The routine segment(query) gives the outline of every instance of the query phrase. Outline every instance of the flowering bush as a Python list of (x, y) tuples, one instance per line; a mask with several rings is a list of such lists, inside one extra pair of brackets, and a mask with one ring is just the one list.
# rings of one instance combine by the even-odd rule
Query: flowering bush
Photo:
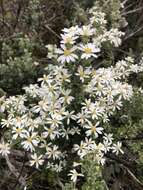
[[(109, 45), (113, 48), (117, 48), (122, 42), (121, 37), (125, 34), (117, 28), (108, 29), (106, 17), (105, 13), (97, 10), (97, 7), (93, 7), (89, 12), (90, 19), (87, 25), (73, 26), (70, 28), (64, 28), (61, 35), (61, 40), (60, 47), (53, 45), (47, 45), (48, 53), (48, 58), (52, 60), (52, 64), (47, 65), (44, 77), (38, 79), (38, 83), (24, 88), (25, 94), (20, 96), (2, 97), (0, 100), (0, 110), (2, 115), (1, 124), (3, 135), (0, 146), (0, 153), (6, 157), (14, 149), (25, 150), (28, 154), (29, 164), (39, 169), (43, 165), (57, 172), (68, 171), (72, 181), (75, 185), (78, 177), (84, 177), (81, 173), (76, 170), (76, 167), (80, 165), (80, 160), (84, 160), (88, 155), (92, 155), (93, 160), (98, 164), (104, 165), (106, 158), (106, 153), (111, 152), (116, 154), (123, 153), (121, 142), (116, 142), (112, 134), (107, 134), (106, 131), (107, 124), (110, 124), (110, 118), (123, 106), (125, 101), (130, 101), (134, 92), (132, 85), (128, 84), (128, 77), (133, 73), (137, 73), (143, 71), (143, 64), (134, 64), (134, 59), (130, 57), (117, 61), (114, 66), (106, 67), (100, 67), (100, 59), (103, 55), (105, 46)], [(73, 169), (71, 166), (73, 161)]]

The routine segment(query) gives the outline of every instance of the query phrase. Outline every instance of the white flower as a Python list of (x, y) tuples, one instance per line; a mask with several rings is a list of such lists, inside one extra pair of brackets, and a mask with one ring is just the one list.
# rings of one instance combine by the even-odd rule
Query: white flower
[(125, 33), (120, 31), (116, 28), (112, 28), (111, 30), (105, 33), (106, 38), (111, 42), (111, 45), (112, 43), (115, 47), (119, 47), (120, 46), (122, 41), (121, 38)]
[(6, 155), (10, 154), (10, 148), (8, 143), (3, 142), (1, 143), (0, 144), (0, 154), (2, 154), (2, 156), (8, 156)]
[(64, 114), (66, 119), (67, 119), (67, 125), (71, 124), (70, 123), (70, 120), (76, 120), (76, 115), (74, 115), (74, 111), (68, 112), (70, 111), (66, 111)]
[(91, 72), (89, 68), (84, 70), (82, 66), (81, 65), (79, 66), (77, 71), (79, 72), (75, 74), (78, 76), (79, 76), (81, 81), (84, 82), (85, 79), (90, 77), (90, 74)]
[(113, 140), (113, 134), (109, 134), (111, 133), (107, 134), (105, 133), (103, 137), (105, 143), (106, 142), (111, 144)]
[(13, 139), (17, 139), (18, 137), (23, 138), (27, 132), (24, 128), (23, 126), (18, 126), (20, 127), (13, 127), (12, 130), (13, 135), (12, 136)]
[(83, 163), (73, 162), (73, 167), (81, 166), (82, 164)]
[(79, 158), (83, 158), (87, 153), (87, 144), (82, 141), (81, 140), (80, 145), (76, 144), (74, 146), (73, 150), (77, 152), (77, 154), (81, 157)]
[[(49, 123), (52, 128), (50, 129), (59, 127), (60, 124), (62, 124), (62, 120), (61, 122), (62, 118), (61, 114), (59, 118), (59, 115), (55, 114), (51, 114), (51, 119), (50, 117), (46, 119), (46, 122), (48, 125)], [(57, 116), (58, 116), (58, 117), (57, 118)]]
[(73, 135), (77, 134), (80, 135), (81, 133), (80, 134), (80, 129), (77, 127), (72, 127), (71, 131), (70, 129), (70, 134)]
[(49, 136), (51, 140), (53, 140), (57, 137), (55, 136), (59, 136), (59, 132), (57, 130), (55, 126), (50, 126), (52, 127), (47, 128), (49, 127), (45, 127), (45, 132), (42, 133), (43, 138), (47, 138)]
[(71, 176), (71, 179), (75, 184), (77, 180), (77, 177), (83, 177), (84, 175), (80, 173), (79, 173), (74, 169), (69, 171), (71, 172), (67, 175), (70, 176)]
[(139, 65), (135, 64), (133, 66), (133, 63), (130, 67), (130, 71), (135, 72), (133, 73), (138, 73), (140, 68)]
[(121, 142), (117, 142), (117, 144), (114, 144), (112, 148), (112, 152), (116, 154), (117, 155), (120, 153), (124, 154), (122, 153), (124, 153), (122, 149), (121, 150), (122, 144)]
[(81, 104), (83, 105), (82, 109), (86, 111), (86, 112), (90, 110), (91, 106), (93, 105), (91, 101), (91, 99), (85, 99), (85, 101)]
[(88, 58), (93, 57), (97, 58), (98, 57), (97, 54), (98, 53), (100, 52), (100, 49), (93, 44), (91, 43), (89, 43), (85, 45), (83, 44), (81, 44), (79, 48), (82, 52), (81, 59), (90, 59)]
[(98, 134), (102, 134), (103, 128), (102, 127), (98, 127), (99, 123), (98, 121), (96, 124), (92, 124), (91, 122), (84, 126), (85, 128), (89, 130), (86, 131), (86, 135), (88, 136), (95, 135), (93, 136), (98, 137)]
[(90, 150), (95, 150), (97, 147), (97, 145), (96, 145), (94, 140), (91, 138), (87, 138), (86, 136), (85, 140), (86, 146), (87, 144), (87, 148), (90, 152)]
[(91, 36), (95, 33), (95, 29), (91, 28), (91, 26), (89, 25), (85, 26), (82, 26), (82, 28), (80, 28), (79, 33), (81, 36), (86, 36), (87, 37)]
[(61, 49), (58, 49), (57, 51), (58, 55), (59, 53), (60, 55), (57, 60), (59, 60), (57, 61), (63, 63), (67, 62), (67, 63), (71, 62), (75, 62), (78, 57), (74, 52), (76, 49), (75, 47), (71, 48), (66, 48), (66, 46), (62, 45), (61, 44)]
[(35, 60), (33, 64), (36, 66), (40, 65), (38, 64), (40, 63), (36, 61)]
[(36, 98), (39, 94), (39, 90), (38, 92), (39, 89), (38, 84), (32, 85), (34, 84), (30, 84), (29, 87), (25, 87), (23, 88), (27, 94), (34, 98), (35, 96)]
[(135, 59), (134, 61), (134, 58), (133, 58), (129, 56), (125, 58), (126, 61), (130, 63), (134, 63)]
[(75, 25), (77, 26), (73, 26), (69, 28), (65, 28), (62, 30), (65, 34), (69, 34), (73, 36), (75, 36), (79, 34), (79, 26)]
[(44, 160), (40, 158), (44, 157), (42, 155), (38, 156), (37, 155), (35, 152), (34, 155), (31, 155), (32, 160), (30, 160), (30, 166), (36, 165), (36, 168), (40, 168), (38, 167), (43, 164)]
[(76, 39), (77, 39), (77, 37), (72, 35), (73, 34), (61, 34), (62, 39), (61, 42), (63, 44), (69, 44), (73, 45), (74, 44)]
[(71, 134), (71, 132), (70, 128), (65, 129), (63, 126), (60, 132), (61, 136), (66, 138), (67, 141), (69, 138), (69, 134)]
[(33, 133), (31, 134), (27, 132), (27, 135), (26, 133), (24, 137), (26, 140), (21, 143), (23, 146), (23, 148), (27, 150), (28, 152), (30, 150), (32, 153), (35, 149), (36, 146), (37, 148), (39, 141), (37, 138), (37, 133)]
[(38, 128), (41, 123), (41, 119), (39, 118), (38, 118), (34, 120), (30, 118), (27, 122), (26, 124), (28, 125), (28, 131), (29, 131), (33, 132), (35, 129), (39, 129)]
[(104, 165), (106, 160), (104, 157), (104, 154), (102, 153), (98, 153), (100, 154), (96, 154), (95, 160), (96, 160), (98, 164)]
[(42, 84), (49, 83), (53, 82), (52, 81), (52, 76), (50, 75), (45, 75), (44, 73), (43, 77), (38, 79), (38, 81), (42, 81)]
[(39, 113), (39, 111), (42, 115), (42, 111), (43, 112), (48, 110), (48, 101), (46, 99), (42, 99), (44, 100), (39, 101), (37, 106), (33, 107), (33, 111), (36, 113)]
[(62, 167), (61, 161), (59, 164), (55, 164), (53, 168), (54, 170), (55, 171), (59, 173), (60, 172), (63, 170), (63, 165)]
[(89, 121), (88, 118), (89, 118), (88, 114), (83, 111), (82, 112), (77, 114), (77, 120), (78, 118), (77, 123), (78, 123), (82, 126), (86, 123), (90, 122)]
[(143, 94), (143, 89), (140, 87), (138, 90), (139, 93)]
[(61, 153), (58, 149), (58, 146), (54, 145), (53, 147), (48, 147), (50, 146), (46, 147), (46, 152), (47, 150), (46, 154), (48, 155), (48, 158), (53, 158), (53, 160), (61, 158), (60, 157)]
[(6, 127), (9, 128), (13, 123), (12, 117), (8, 117), (7, 119), (2, 119), (1, 122), (2, 127)]
[(67, 104), (70, 104), (74, 99), (74, 97), (72, 96), (70, 96), (71, 90), (68, 89), (66, 90), (63, 89), (61, 92), (62, 93), (62, 97), (60, 98), (60, 102)]
[(5, 111), (6, 107), (6, 105), (5, 96), (1, 96), (3, 97), (0, 97), (0, 113), (3, 113)]
[(49, 44), (45, 46), (48, 50), (48, 55), (46, 56), (50, 59), (55, 58), (57, 58), (57, 53), (56, 55), (57, 47), (55, 44)]
[(102, 26), (99, 27), (104, 28), (104, 26), (107, 22), (107, 20), (105, 20), (104, 16), (105, 18), (105, 14), (104, 13), (100, 13), (100, 15), (97, 11), (97, 15), (90, 18), (91, 25), (92, 24), (96, 23)]
[(111, 143), (107, 141), (103, 141), (104, 147), (104, 152), (106, 153), (110, 151), (111, 149)]
[(101, 117), (104, 112), (104, 109), (100, 106), (99, 106), (97, 102), (96, 103), (92, 103), (90, 106), (88, 113), (92, 115), (91, 116), (93, 120), (96, 119), (97, 119), (98, 121), (99, 117)]

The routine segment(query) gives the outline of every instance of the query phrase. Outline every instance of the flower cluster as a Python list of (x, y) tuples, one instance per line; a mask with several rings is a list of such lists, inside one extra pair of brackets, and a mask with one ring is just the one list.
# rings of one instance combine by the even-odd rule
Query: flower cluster
[[(44, 159), (48, 159), (47, 166), (57, 169), (57, 166), (59, 172), (66, 163), (66, 157), (68, 157), (68, 153), (65, 144), (65, 148), (58, 143), (61, 142), (68, 141), (78, 135), (81, 140), (77, 143), (74, 143), (71, 152), (77, 152), (78, 157), (82, 158), (90, 153), (95, 153), (95, 158), (97, 162), (103, 164), (105, 160), (104, 156), (108, 151), (112, 151), (116, 153), (122, 152), (121, 148), (121, 144), (113, 144), (113, 140), (112, 135), (105, 134), (104, 129), (104, 124), (109, 122), (109, 117), (114, 114), (114, 111), (121, 108), (124, 100), (128, 100), (132, 97), (133, 91), (132, 86), (125, 82), (121, 82), (122, 79), (131, 72), (132, 72), (135, 65), (129, 63), (130, 58), (126, 58), (126, 60), (118, 61), (115, 67), (104, 68), (100, 68), (96, 70), (90, 67), (85, 69), (80, 65), (74, 76), (79, 78), (83, 87), (82, 98), (86, 98), (81, 103), (80, 111), (72, 109), (75, 97), (71, 95), (72, 89), (66, 87), (71, 85), (71, 78), (73, 75), (63, 66), (51, 66), (48, 74), (39, 79), (42, 85), (30, 85), (29, 87), (25, 87), (26, 94), (23, 96), (4, 98), (1, 99), (1, 110), (8, 112), (8, 118), (2, 119), (1, 124), (2, 128), (7, 128), (6, 133), (10, 133), (12, 138), (11, 143), (12, 145), (16, 141), (20, 142), (21, 147), (27, 151), (31, 152), (31, 165), (36, 164), (36, 168), (44, 163)], [(7, 145), (1, 144), (0, 148), (0, 152), (4, 155), (9, 152)], [(28, 97), (35, 99), (32, 104), (27, 106)], [(99, 143), (97, 143), (98, 136), (104, 139)], [(137, 66), (139, 70), (143, 67)]]
[(103, 13), (99, 11), (97, 11), (97, 7), (93, 7), (89, 12), (90, 20), (89, 19), (89, 24), (81, 26), (75, 25), (77, 26), (73, 26), (70, 28), (65, 28), (62, 30), (61, 39), (61, 43), (60, 48), (58, 48), (54, 45), (50, 45), (46, 46), (48, 49), (48, 57), (51, 58), (56, 58), (60, 63), (65, 64), (63, 63), (79, 62), (79, 60), (86, 60), (90, 58), (97, 58), (100, 54), (101, 48), (104, 42), (105, 43), (109, 43), (115, 47), (117, 47), (122, 44), (121, 43), (121, 37), (125, 34), (117, 29), (119, 28), (112, 28), (108, 30), (107, 31), (106, 23), (107, 25), (107, 21), (105, 18), (105, 13)]
[[(37, 168), (44, 164), (49, 168), (54, 170), (60, 172), (65, 168), (69, 157), (77, 159), (82, 159), (89, 154), (93, 154), (96, 162), (104, 165), (107, 152), (112, 152), (116, 154), (123, 153), (120, 142), (115, 142), (111, 134), (106, 134), (106, 124), (110, 122), (110, 117), (123, 106), (124, 101), (129, 101), (133, 94), (133, 87), (127, 83), (125, 79), (133, 72), (137, 73), (143, 70), (143, 64), (137, 65), (132, 63), (135, 61), (130, 57), (124, 59), (117, 62), (114, 67), (101, 68), (95, 69), (92, 64), (102, 53), (102, 48), (103, 42), (109, 42), (116, 47), (121, 44), (121, 36), (124, 34), (116, 29), (106, 30), (106, 25), (105, 14), (97, 11), (90, 11), (91, 16), (89, 25), (83, 26), (75, 26), (63, 29), (63, 34), (61, 34), (61, 44), (59, 49), (56, 45), (46, 47), (50, 50), (49, 58), (54, 60), (57, 64), (49, 65), (46, 69), (46, 73), (43, 77), (38, 79), (38, 83), (25, 87), (25, 94), (20, 96), (13, 96), (8, 98), (4, 97), (0, 98), (0, 110), (4, 116), (1, 122), (1, 128), (4, 129), (4, 140), (0, 145), (0, 152), (3, 156), (10, 153), (9, 145), (11, 148), (11, 152), (17, 143), (19, 148), (23, 149), (29, 153), (31, 157), (30, 164), (31, 166), (35, 165)], [(74, 168), (70, 173), (71, 178), (75, 183), (77, 178), (83, 174), (78, 174)], [(3, 143), (10, 140), (10, 145)], [(102, 15), (96, 18), (97, 14)]]

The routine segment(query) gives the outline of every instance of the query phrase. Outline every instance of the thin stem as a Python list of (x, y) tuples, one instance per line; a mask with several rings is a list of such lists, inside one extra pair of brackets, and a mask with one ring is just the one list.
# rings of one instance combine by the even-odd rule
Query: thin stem
[(26, 155), (27, 155), (25, 150), (25, 153), (23, 161), (21, 170), (18, 177), (17, 178), (16, 182), (12, 188), (13, 189), (15, 189), (19, 182), (20, 177), (21, 178), (25, 164)]
[(122, 13), (121, 16), (125, 16), (129, 14), (135, 13), (143, 9), (143, 7), (141, 7), (127, 12)]
[(48, 26), (50, 25), (45, 25), (44, 27), (50, 31), (52, 33), (59, 39), (61, 40), (61, 37), (50, 27)]

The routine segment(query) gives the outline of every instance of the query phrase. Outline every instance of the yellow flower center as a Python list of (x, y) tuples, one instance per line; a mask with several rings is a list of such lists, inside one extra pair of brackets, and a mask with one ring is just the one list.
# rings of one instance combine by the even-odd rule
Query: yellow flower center
[(50, 135), (51, 133), (52, 135), (53, 129), (49, 128), (48, 131)]
[(32, 137), (28, 137), (27, 140), (29, 143), (32, 143)]
[(69, 56), (71, 53), (71, 51), (67, 49), (66, 50), (65, 48), (64, 53), (65, 56)]
[(91, 128), (92, 132), (96, 132), (96, 127), (94, 126)]
[(89, 54), (92, 53), (92, 49), (87, 47), (88, 48), (84, 48), (85, 53)]
[(20, 134), (22, 130), (19, 128), (17, 128), (16, 131), (19, 135)]

